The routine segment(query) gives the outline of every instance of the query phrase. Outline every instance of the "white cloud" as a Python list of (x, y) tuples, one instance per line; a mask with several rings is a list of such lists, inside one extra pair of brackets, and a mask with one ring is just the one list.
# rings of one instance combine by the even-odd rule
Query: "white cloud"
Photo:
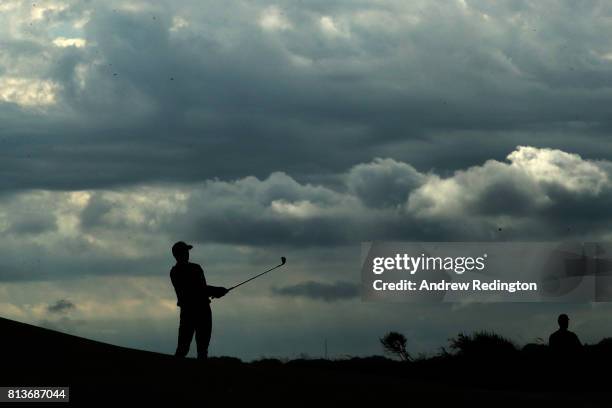
[(134, 13), (141, 13), (147, 11), (154, 10), (155, 6), (149, 2), (141, 1), (137, 1), (133, 0), (128, 2), (122, 2), (117, 5), (117, 9), (127, 12)]
[(310, 67), (313, 65), (314, 61), (311, 59), (307, 57), (301, 55), (289, 53), (289, 58), (292, 64), (297, 67), (304, 68)]
[(340, 26), (338, 22), (334, 18), (330, 16), (322, 16), (319, 21), (320, 28), (324, 34), (330, 37), (337, 37), (346, 38), (350, 37), (349, 31), (345, 28)]
[(259, 24), (261, 28), (267, 31), (282, 31), (287, 30), (292, 28), (292, 24), (281, 9), (275, 6), (272, 6), (265, 9), (261, 14), (259, 18)]
[(82, 38), (74, 38), (58, 37), (53, 40), (53, 44), (56, 46), (61, 47), (71, 47), (73, 46), (78, 48), (85, 47), (86, 45), (86, 40)]
[(56, 97), (59, 87), (57, 84), (51, 81), (32, 78), (8, 77), (0, 77), (0, 101), (14, 103), (26, 107), (32, 107), (52, 105), (56, 102)]
[(5, 12), (12, 11), (18, 8), (22, 3), (20, 0), (5, 0), (0, 3), (0, 12)]
[(579, 155), (552, 149), (545, 149), (526, 146), (520, 146), (507, 157), (513, 167), (525, 172), (531, 179), (538, 183), (555, 184), (575, 193), (585, 193), (597, 195), (605, 188), (610, 188), (609, 174), (599, 163), (582, 159)]
[(31, 9), (30, 13), (32, 20), (42, 20), (48, 14), (60, 12), (67, 9), (68, 5), (62, 2), (46, 1), (32, 3)]
[(303, 200), (295, 202), (288, 202), (284, 200), (275, 200), (271, 202), (271, 209), (276, 213), (283, 216), (298, 218), (307, 218), (323, 214), (323, 209), (312, 203), (307, 200)]
[(92, 10), (85, 10), (82, 15), (75, 20), (74, 21), (72, 25), (75, 29), (80, 30), (82, 30), (85, 26), (91, 19), (92, 14)]
[(175, 32), (188, 27), (189, 26), (189, 22), (184, 18), (180, 16), (174, 16), (172, 20), (172, 24), (170, 28), (170, 32)]
[(436, 175), (429, 175), (427, 181), (410, 196), (408, 203), (408, 210), (418, 216), (435, 217), (439, 216), (452, 217), (460, 217), (472, 213), (511, 215), (511, 210), (524, 211), (526, 215), (535, 219), (539, 217), (538, 212), (546, 209), (564, 205), (562, 193), (573, 200), (584, 201), (584, 205), (588, 208), (588, 201), (596, 197), (603, 201), (605, 195), (610, 195), (612, 188), (610, 181), (610, 162), (584, 160), (578, 155), (554, 149), (520, 146), (506, 157), (509, 163), (490, 160), (481, 166), (475, 166), (465, 170), (457, 171), (452, 177), (442, 178)]
[(75, 79), (78, 85), (81, 90), (85, 89), (87, 82), (88, 69), (88, 65), (84, 64), (77, 64), (74, 71), (75, 73)]

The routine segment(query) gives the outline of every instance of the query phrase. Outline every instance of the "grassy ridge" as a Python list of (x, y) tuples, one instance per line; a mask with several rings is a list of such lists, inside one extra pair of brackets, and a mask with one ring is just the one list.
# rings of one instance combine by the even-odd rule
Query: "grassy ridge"
[(119, 347), (0, 318), (2, 338), (0, 381), (5, 386), (44, 385), (71, 386), (71, 401), (86, 404), (123, 400), (143, 402), (172, 402), (180, 405), (205, 403), (210, 401), (287, 402), (297, 405), (326, 401), (365, 402), (379, 403), (384, 400), (396, 400), (478, 405), (514, 406), (532, 401), (561, 402), (579, 401), (579, 406), (609, 406), (612, 400), (606, 378), (599, 377), (596, 370), (612, 362), (612, 342), (607, 340), (595, 345), (585, 347), (580, 356), (567, 359), (551, 353), (545, 345), (530, 345), (519, 348), (511, 342), (494, 334), (480, 333), (459, 336), (451, 341), (451, 347), (432, 357), (402, 362), (379, 356), (338, 360), (302, 359), (287, 361), (267, 359), (246, 363), (231, 357), (213, 358), (204, 363), (191, 359), (180, 360), (168, 355)]

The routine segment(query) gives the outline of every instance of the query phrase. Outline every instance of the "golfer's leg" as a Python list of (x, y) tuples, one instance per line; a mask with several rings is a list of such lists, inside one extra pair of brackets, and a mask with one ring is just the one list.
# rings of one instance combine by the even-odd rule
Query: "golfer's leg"
[(210, 308), (206, 308), (201, 314), (198, 319), (198, 323), (196, 326), (196, 341), (197, 345), (198, 359), (206, 359), (208, 356), (208, 349), (210, 341), (212, 328), (212, 319), (211, 312)]
[(192, 340), (195, 327), (193, 315), (187, 311), (181, 309), (180, 317), (180, 321), (178, 333), (178, 342), (176, 351), (174, 356), (180, 357), (184, 357), (189, 353), (190, 344)]

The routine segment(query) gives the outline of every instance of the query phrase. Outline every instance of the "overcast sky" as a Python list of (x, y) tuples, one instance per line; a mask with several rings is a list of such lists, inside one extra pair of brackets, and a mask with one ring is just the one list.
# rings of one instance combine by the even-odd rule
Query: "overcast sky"
[(214, 330), (211, 353), (243, 357), (321, 355), (326, 338), (331, 356), (380, 354), (379, 337), (390, 329), (406, 333), (410, 351), (433, 353), (459, 332), (490, 328), (525, 343), (549, 336), (559, 312), (569, 312), (574, 330), (587, 342), (610, 335), (610, 306), (598, 305), (408, 305), (363, 303), (359, 297), (359, 242), (372, 240), (483, 241), (526, 240), (607, 240), (611, 238), (612, 170), (612, 23), (612, 5), (607, 2), (541, 1), (412, 1), (308, 0), (272, 3), (265, 1), (0, 1), (0, 315), (122, 345), (166, 352), (174, 351), (177, 321), (176, 301), (167, 275), (173, 263), (169, 246), (178, 239), (193, 243), (192, 259), (203, 265), (209, 282), (227, 287), (288, 257), (288, 266), (214, 303)]

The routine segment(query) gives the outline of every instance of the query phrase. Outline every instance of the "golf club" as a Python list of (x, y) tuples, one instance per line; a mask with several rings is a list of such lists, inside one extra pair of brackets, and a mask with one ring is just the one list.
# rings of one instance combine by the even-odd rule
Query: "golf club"
[(281, 257), (281, 263), (265, 271), (246, 280), (240, 283), (229, 288), (228, 287), (228, 292), (238, 287), (255, 279), (269, 272), (282, 266), (286, 263), (286, 259), (283, 255), (283, 257)]

